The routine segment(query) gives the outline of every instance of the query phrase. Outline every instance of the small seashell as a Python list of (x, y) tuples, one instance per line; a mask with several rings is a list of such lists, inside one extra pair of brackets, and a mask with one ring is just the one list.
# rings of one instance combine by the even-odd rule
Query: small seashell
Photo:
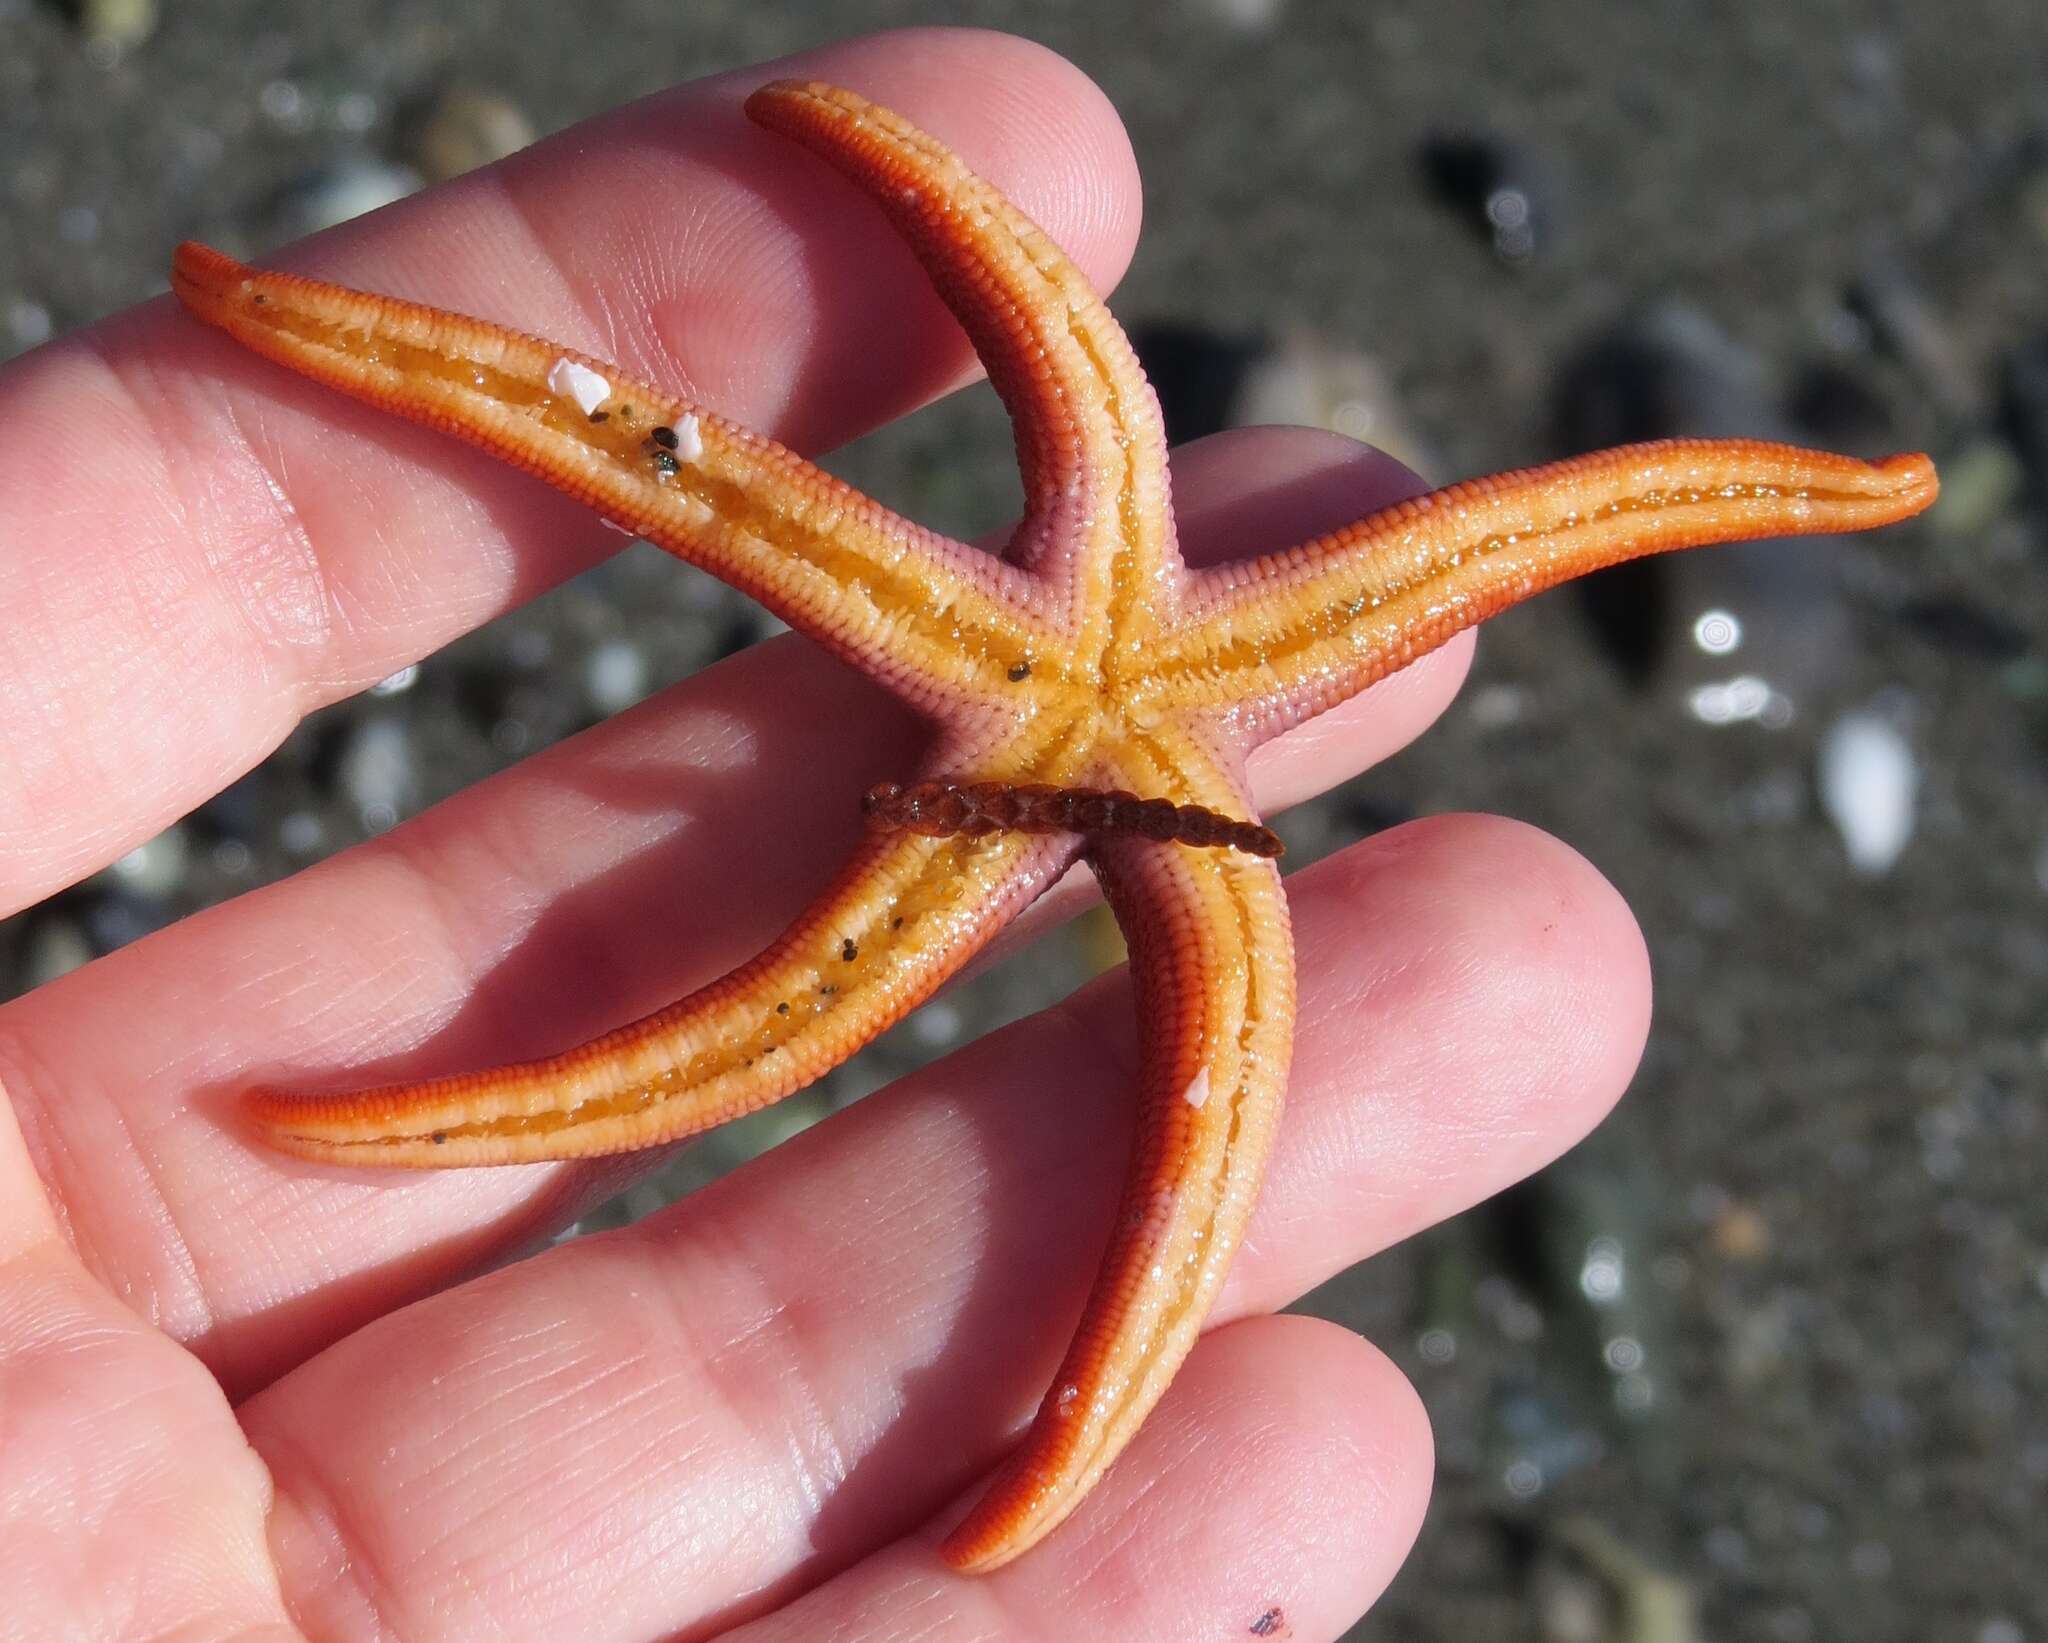
[(1877, 876), (1889, 872), (1914, 833), (1920, 766), (1904, 737), (1886, 718), (1868, 711), (1855, 711), (1836, 719), (1822, 739), (1819, 751), (1818, 781), (1822, 805), (1844, 842), (1851, 865), (1862, 874)]

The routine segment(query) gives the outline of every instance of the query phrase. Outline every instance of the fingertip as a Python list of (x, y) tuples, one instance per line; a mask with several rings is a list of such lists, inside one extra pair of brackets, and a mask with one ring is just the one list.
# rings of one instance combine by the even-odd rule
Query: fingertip
[[(1481, 1200), (1553, 1160), (1596, 1126), (1627, 1087), (1646, 1041), (1649, 1004), (1648, 962), (1642, 936), (1622, 898), (1582, 856), (1534, 827), (1497, 817), (1450, 814), (1392, 828), (1297, 875), (1294, 900), (1302, 994), (1290, 1108), (1294, 1143), (1275, 1160), (1260, 1214), (1280, 1217), (1289, 1201), (1318, 1201), (1317, 1244), (1362, 1255)], [(1266, 1224), (1267, 1241), (1284, 1237), (1285, 1220)], [(1306, 1281), (1329, 1264), (1318, 1255)]]
[[(1350, 1595), (1353, 1612), (1362, 1612), (1392, 1578), (1419, 1532), (1433, 1487), (1434, 1447), (1430, 1418), (1415, 1386), (1381, 1349), (1352, 1331), (1322, 1318), (1280, 1315), (1256, 1320), (1253, 1350), (1275, 1418), (1316, 1437), (1297, 1462), (1298, 1487), (1289, 1491), (1290, 1541), (1321, 1566), (1347, 1568), (1358, 1583)], [(1217, 1332), (1218, 1346), (1227, 1346), (1241, 1324)], [(1274, 1364), (1289, 1366), (1285, 1376), (1272, 1374)]]
[(1205, 1615), (1229, 1614), (1241, 1630), (1275, 1611), (1296, 1636), (1334, 1636), (1364, 1612), (1391, 1582), (1419, 1534), (1431, 1490), (1434, 1454), (1428, 1417), (1412, 1385), (1381, 1351), (1346, 1329), (1317, 1318), (1285, 1315), (1250, 1318), (1204, 1336), (1172, 1391), (1103, 1488), (1099, 1513), (1084, 1507), (1071, 1526), (1075, 1555), (1093, 1562), (1099, 1547), (1113, 1547), (1133, 1588), (1177, 1582)]
[(1590, 860), (1566, 842), (1530, 824), (1497, 815), (1461, 814), (1437, 818), (1440, 849), (1467, 866), (1457, 899), (1474, 910), (1468, 937), (1472, 954), (1488, 956), (1497, 968), (1490, 1010), (1509, 1009), (1514, 1027), (1551, 1046), (1551, 1058), (1576, 1069), (1576, 1076), (1559, 1078), (1553, 1095), (1573, 1109), (1570, 1121), (1588, 1130), (1617, 1102), (1636, 1070), (1647, 1038), (1651, 991), (1648, 949), (1639, 925), (1622, 895)]
[[(1390, 829), (1324, 863), (1332, 915), (1312, 918), (1302, 946), (1303, 968), (1337, 960), (1333, 949), (1314, 957), (1314, 948), (1354, 942), (1361, 918), (1410, 931), (1412, 949), (1398, 956), (1399, 975), (1429, 990), (1429, 1006), (1445, 1041), (1461, 1039), (1492, 1060), (1512, 1058), (1529, 1074), (1525, 1094), (1585, 1105), (1576, 1118), (1587, 1129), (1618, 1098), (1637, 1064), (1647, 1031), (1649, 995), (1648, 953), (1639, 928), (1622, 896), (1581, 853), (1537, 827), (1501, 816), (1454, 812)], [(1383, 1007), (1395, 1003), (1383, 987), (1373, 1001)]]

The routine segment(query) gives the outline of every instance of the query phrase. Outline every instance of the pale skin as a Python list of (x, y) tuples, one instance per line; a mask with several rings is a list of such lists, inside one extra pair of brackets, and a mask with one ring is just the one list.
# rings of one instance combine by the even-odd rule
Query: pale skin
[[(559, 1048), (671, 998), (755, 949), (813, 894), (859, 829), (858, 794), (914, 767), (919, 729), (883, 697), (800, 640), (752, 651), (328, 864), (150, 938), (0, 1011), (0, 1584), (26, 1636), (866, 1637), (913, 1616), (926, 1637), (1237, 1635), (1277, 1605), (1297, 1638), (1334, 1637), (1378, 1595), (1416, 1533), (1432, 1463), (1419, 1402), (1382, 1355), (1334, 1326), (1268, 1315), (1326, 1275), (1506, 1185), (1569, 1146), (1622, 1090), (1640, 1052), (1649, 989), (1640, 938), (1612, 891), (1568, 849), (1508, 822), (1440, 817), (1366, 841), (1291, 879), (1303, 993), (1289, 1104), (1263, 1197), (1204, 1338), (1131, 1449), (1055, 1538), (988, 1578), (951, 1573), (933, 1549), (1043, 1391), (1102, 1246), (1128, 1137), (1129, 1002), (1118, 977), (896, 1085), (638, 1228), (502, 1265), (648, 1160), (388, 1176), (311, 1166), (259, 1146), (235, 1124), (233, 1092), (282, 1071), (404, 1077)], [(296, 382), (155, 303), (0, 373), (0, 894), (27, 906), (145, 839), (264, 755), (306, 710), (353, 692), (591, 562), (615, 544), (586, 513), (474, 453)], [(861, 41), (677, 90), (303, 249), (293, 267), (502, 318), (669, 383), (802, 450), (827, 449), (968, 377), (967, 344), (876, 215), (734, 117), (745, 91), (779, 74), (855, 83), (955, 145), (1109, 287), (1136, 237), (1137, 178), (1114, 112), (1078, 73), (1038, 49), (987, 34), (927, 33)], [(1382, 458), (1327, 436), (1261, 431), (1203, 443), (1174, 462), (1183, 547), (1200, 563), (1331, 528), (1420, 487)], [(1470, 648), (1460, 641), (1263, 750), (1253, 774), (1266, 813), (1365, 768), (1422, 730), (1456, 691)], [(844, 790), (844, 824), (822, 830), (798, 789)]]

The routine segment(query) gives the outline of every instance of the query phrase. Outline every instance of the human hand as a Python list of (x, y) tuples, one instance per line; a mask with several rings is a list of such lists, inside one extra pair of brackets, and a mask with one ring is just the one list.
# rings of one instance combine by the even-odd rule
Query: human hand
[[(478, 1276), (615, 1186), (632, 1161), (394, 1177), (313, 1168), (257, 1148), (233, 1121), (234, 1092), (265, 1077), (408, 1076), (554, 1049), (679, 994), (757, 949), (826, 877), (859, 823), (852, 795), (913, 762), (917, 727), (800, 640), (762, 646), (328, 864), (149, 938), (0, 1011), (0, 1494), (0, 1635), (757, 1636), (1232, 1635), (1278, 1606), (1297, 1638), (1335, 1635), (1385, 1583), (1416, 1530), (1430, 1465), (1420, 1406), (1386, 1360), (1332, 1325), (1267, 1315), (1322, 1277), (1525, 1174), (1578, 1136), (1623, 1086), (1640, 1046), (1647, 992), (1639, 938), (1612, 893), (1569, 851), (1509, 823), (1446, 817), (1381, 835), (1291, 879), (1303, 989), (1290, 1104), (1259, 1210), (1205, 1338), (1132, 1448), (1057, 1536), (989, 1578), (952, 1575), (932, 1547), (1043, 1390), (1106, 1234), (1128, 1132), (1129, 1009), (1120, 978), (937, 1063), (653, 1219)], [(385, 420), (239, 353), (162, 302), (18, 362), (0, 380), (0, 543), (8, 589), (0, 677), (10, 907), (57, 889), (146, 837), (262, 756), (307, 709), (356, 690), (590, 562), (612, 542), (588, 515), (448, 440)], [(874, 211), (737, 118), (744, 92), (782, 73), (852, 84), (947, 137), (1107, 284), (1134, 234), (1136, 183), (1115, 115), (1071, 69), (1017, 41), (948, 32), (870, 39), (668, 93), (322, 240), (292, 265), (502, 318), (611, 358), (804, 448), (830, 447), (966, 376), (966, 344)], [(1176, 460), (1177, 511), (1190, 558), (1215, 560), (1352, 519), (1414, 487), (1385, 461), (1325, 436), (1259, 432), (1205, 442)], [(1468, 654), (1454, 645), (1275, 744), (1254, 765), (1263, 808), (1276, 808), (1384, 757), (1442, 709)], [(798, 796), (815, 787), (850, 795), (839, 837)]]

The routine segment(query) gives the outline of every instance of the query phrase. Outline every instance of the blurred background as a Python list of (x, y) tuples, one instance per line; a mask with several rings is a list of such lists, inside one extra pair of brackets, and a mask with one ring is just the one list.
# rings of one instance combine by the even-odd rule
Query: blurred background
[[(1484, 4), (1481, 0), (829, 0), (784, 4), (273, 0), (0, 0), (0, 358), (163, 290), (168, 248), (191, 235), (252, 256), (670, 83), (876, 27), (954, 21), (1012, 29), (1058, 48), (1103, 84), (1132, 131), (1148, 194), (1138, 259), (1116, 296), (1183, 439), (1233, 422), (1316, 422), (1387, 447), (1436, 482), (1664, 432), (1744, 433), (1937, 456), (1946, 491), (1927, 518), (1878, 537), (1690, 555), (1540, 601), (1488, 626), (1473, 679), (1443, 724), (1393, 762), (1279, 821), (1295, 865), (1413, 815), (1475, 807), (1526, 818), (1572, 842), (1623, 888), (1649, 933), (1659, 994), (1651, 1046), (1629, 1102), (1594, 1138), (1534, 1182), (1341, 1278), (1306, 1304), (1365, 1331), (1418, 1380), (1442, 1444), (1439, 1491), (1415, 1558), (1356, 1638), (1621, 1643), (1855, 1638), (2048, 1643), (2041, 1523), (2048, 1500), (2048, 918), (2048, 18), (2035, 0)], [(120, 864), (0, 927), (0, 998), (338, 849), (764, 635), (772, 621), (644, 545), (304, 726), (262, 767)], [(807, 1097), (699, 1145), (604, 1217), (636, 1215), (994, 1022), (1039, 1006), (1118, 955), (1101, 920), (1084, 920), (1031, 957), (945, 996)], [(925, 521), (964, 534), (1001, 525), (1018, 500), (1004, 421), (984, 387), (831, 458), (831, 467)]]

